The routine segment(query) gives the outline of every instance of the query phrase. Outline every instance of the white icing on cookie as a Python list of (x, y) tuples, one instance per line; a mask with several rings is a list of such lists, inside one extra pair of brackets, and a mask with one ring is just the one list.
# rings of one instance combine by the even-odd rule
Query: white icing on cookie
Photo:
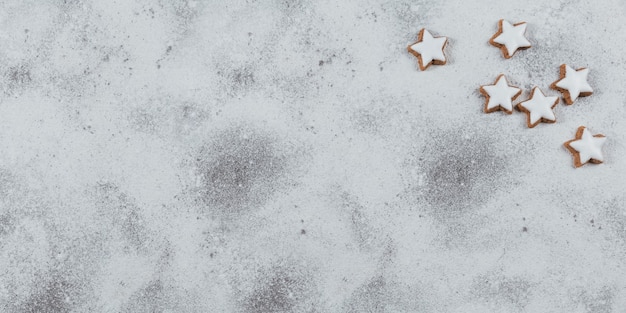
[(580, 163), (584, 164), (585, 163), (592, 159), (600, 161), (605, 161), (601, 150), (606, 140), (606, 137), (595, 137), (585, 128), (582, 134), (581, 139), (575, 140), (568, 144), (579, 153)]
[(527, 24), (525, 22), (515, 26), (511, 24), (506, 20), (502, 20), (502, 33), (497, 36), (493, 41), (506, 47), (509, 56), (511, 56), (520, 48), (525, 48), (531, 46), (530, 42), (525, 38), (524, 33), (525, 33)]
[(520, 106), (525, 109), (529, 112), (530, 124), (535, 124), (543, 118), (552, 121), (557, 121), (552, 108), (555, 104), (559, 97), (546, 97), (543, 93), (538, 87), (534, 87), (532, 93), (532, 97), (528, 100), (518, 104)]
[(587, 77), (590, 69), (584, 68), (586, 69), (575, 70), (569, 66), (565, 64), (565, 77), (556, 83), (555, 85), (560, 88), (568, 90), (572, 103), (579, 97), (580, 93), (584, 93), (593, 92), (593, 90), (587, 81)]
[(443, 50), (445, 44), (447, 40), (447, 37), (433, 37), (428, 30), (424, 29), (422, 36), (422, 41), (419, 42), (412, 45), (410, 48), (421, 55), (423, 66), (425, 66), (434, 60), (445, 62), (446, 60)]
[(505, 110), (509, 112), (512, 111), (512, 98), (516, 96), (521, 90), (521, 89), (514, 87), (509, 86), (505, 77), (501, 74), (494, 85), (482, 86), (482, 87), (489, 96), (489, 99), (487, 105), (487, 110), (490, 110), (500, 106)]

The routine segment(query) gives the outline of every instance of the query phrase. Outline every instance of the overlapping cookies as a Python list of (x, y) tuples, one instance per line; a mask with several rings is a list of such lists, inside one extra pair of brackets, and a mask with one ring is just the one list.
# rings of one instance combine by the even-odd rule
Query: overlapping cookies
[[(528, 128), (533, 128), (542, 123), (557, 123), (557, 118), (554, 110), (560, 101), (559, 97), (545, 94), (540, 88), (535, 86), (530, 92), (529, 98), (514, 105), (513, 102), (521, 95), (522, 91), (519, 87), (510, 85), (504, 74), (499, 74), (495, 79), (494, 83), (480, 86), (479, 91), (485, 98), (483, 112), (490, 113), (501, 111), (508, 115), (512, 115), (514, 108), (526, 115), (526, 124)], [(550, 85), (550, 89), (560, 92), (566, 105), (571, 105), (580, 97), (592, 96), (593, 90), (587, 80), (589, 69), (584, 67), (576, 69), (566, 64), (560, 65), (559, 78)], [(599, 134), (593, 135), (586, 127), (580, 126), (576, 133), (575, 138), (564, 143), (565, 148), (573, 154), (575, 168), (579, 167), (587, 163), (602, 163), (604, 159), (602, 152), (602, 147), (606, 140), (606, 136)], [(498, 23), (498, 30), (489, 40), (490, 44), (500, 49), (503, 57), (509, 60), (519, 51), (528, 49), (533, 46), (526, 36), (527, 23), (522, 21), (514, 24), (502, 19)], [(447, 43), (447, 37), (441, 36), (434, 36), (427, 30), (423, 28), (418, 34), (418, 40), (407, 47), (408, 52), (417, 57), (420, 70), (425, 71), (430, 65), (445, 65), (447, 61), (444, 51)]]

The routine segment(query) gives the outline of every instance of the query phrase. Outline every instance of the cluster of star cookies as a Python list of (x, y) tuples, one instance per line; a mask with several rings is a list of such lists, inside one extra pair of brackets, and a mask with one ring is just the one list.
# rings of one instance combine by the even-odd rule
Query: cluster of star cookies
[[(587, 163), (602, 163), (604, 159), (601, 149), (606, 139), (604, 135), (592, 135), (586, 127), (582, 126), (577, 129), (575, 139), (565, 142), (564, 146), (574, 155), (574, 166), (579, 167)], [(553, 109), (559, 102), (559, 98), (555, 96), (547, 96), (537, 87), (533, 87), (529, 99), (518, 103), (514, 108), (526, 114), (526, 120), (528, 128), (532, 128), (541, 123), (556, 123), (556, 118)], [(560, 78), (549, 86), (562, 93), (565, 104), (570, 105), (580, 97), (590, 96), (594, 91), (587, 81), (589, 70), (586, 68), (574, 69), (564, 63), (560, 67)], [(423, 29), (418, 33), (418, 41), (408, 46), (408, 51), (417, 57), (420, 70), (424, 71), (431, 65), (443, 65), (447, 63), (444, 49), (447, 43), (447, 37), (434, 37), (427, 29)], [(485, 113), (501, 111), (507, 114), (513, 114), (513, 101), (523, 92), (520, 88), (510, 85), (502, 73), (496, 79), (493, 85), (484, 85), (480, 87), (480, 93), (486, 97), (484, 109)], [(505, 20), (500, 20), (498, 24), (498, 31), (489, 39), (490, 44), (499, 48), (506, 59), (512, 58), (517, 51), (531, 48), (531, 44), (525, 36), (527, 23), (523, 22), (512, 24)]]

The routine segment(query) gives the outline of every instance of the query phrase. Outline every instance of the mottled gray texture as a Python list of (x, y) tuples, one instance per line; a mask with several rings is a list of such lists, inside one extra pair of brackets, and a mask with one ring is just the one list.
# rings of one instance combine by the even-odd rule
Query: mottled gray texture
[[(0, 3), (0, 312), (306, 312), (481, 312), (626, 312), (626, 102), (625, 1), (434, 1), (420, 0), (310, 1), (262, 1), (122, 0), (92, 1), (13, 0)], [(557, 79), (561, 63), (591, 68), (589, 79), (595, 94), (555, 108), (558, 123), (527, 129), (523, 114), (483, 114), (484, 99), (477, 90), (503, 73), (523, 91), (520, 101), (537, 85), (548, 95), (559, 95), (547, 86)], [(561, 144), (572, 138), (580, 124), (607, 136), (605, 164), (573, 169), (571, 156)], [(419, 72), (416, 58), (405, 51), (422, 27), (449, 38), (447, 64)], [(528, 22), (528, 38), (534, 46), (505, 61), (498, 49), (488, 44), (500, 18)]]

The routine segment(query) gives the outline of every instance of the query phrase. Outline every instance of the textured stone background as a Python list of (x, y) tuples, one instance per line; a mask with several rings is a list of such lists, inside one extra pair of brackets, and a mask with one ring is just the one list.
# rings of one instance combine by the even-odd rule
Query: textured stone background
[[(625, 1), (464, 1), (389, 0), (385, 1), (216, 1), (158, 0), (109, 1), (13, 0), (0, 2), (0, 312), (626, 312), (626, 108)], [(523, 114), (483, 114), (479, 85), (491, 83), (501, 72), (524, 90), (522, 101), (534, 85), (554, 96), (548, 85), (557, 78), (559, 64), (591, 68), (590, 81), (596, 93), (569, 106), (556, 107), (558, 123), (526, 129)], [(573, 169), (571, 156), (562, 146), (581, 124), (607, 136), (606, 164)], [(418, 72), (416, 59), (405, 51), (422, 27), (449, 38), (449, 64)], [(534, 46), (507, 61), (488, 42), (500, 18), (529, 22), (528, 35)]]

